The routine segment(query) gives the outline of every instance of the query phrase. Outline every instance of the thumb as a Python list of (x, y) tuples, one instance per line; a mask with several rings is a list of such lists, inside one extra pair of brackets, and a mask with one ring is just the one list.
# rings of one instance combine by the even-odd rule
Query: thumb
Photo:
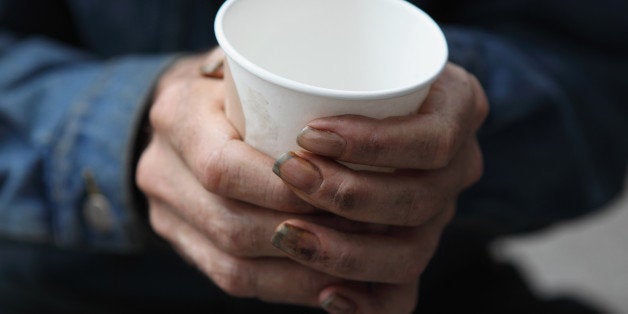
[(200, 71), (203, 76), (211, 78), (219, 78), (219, 79), (224, 77), (224, 70), (223, 72), (224, 64), (224, 53), (222, 49), (218, 47), (209, 52), (205, 58), (201, 66)]

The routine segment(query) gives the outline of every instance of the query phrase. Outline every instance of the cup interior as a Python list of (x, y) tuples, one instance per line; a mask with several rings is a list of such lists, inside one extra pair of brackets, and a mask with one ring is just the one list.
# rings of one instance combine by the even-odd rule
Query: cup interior
[(407, 93), (423, 84), (429, 84), (439, 74), (447, 60), (447, 46), (443, 34), (434, 21), (421, 10), (402, 0), (231, 0), (224, 4), (216, 20), (216, 32), (218, 39), (226, 54), (248, 70), (263, 78), (276, 82), (314, 89), (367, 93)]

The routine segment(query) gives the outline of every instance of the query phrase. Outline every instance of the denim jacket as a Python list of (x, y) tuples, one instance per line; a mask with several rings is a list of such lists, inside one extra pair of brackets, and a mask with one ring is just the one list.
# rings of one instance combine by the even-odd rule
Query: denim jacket
[[(215, 46), (211, 21), (221, 1), (197, 0), (0, 0), (0, 237), (28, 241), (44, 242), (66, 247), (80, 246), (122, 252), (142, 245), (139, 235), (145, 224), (131, 202), (135, 139), (155, 81), (178, 53), (201, 51)], [(490, 99), (491, 113), (479, 135), (485, 158), (485, 177), (461, 197), (456, 223), (478, 227), (495, 234), (525, 231), (588, 212), (610, 199), (622, 186), (628, 152), (628, 107), (626, 103), (628, 57), (628, 2), (617, 0), (529, 0), (471, 1), (439, 0), (415, 2), (441, 23), (450, 46), (450, 59), (479, 77)], [(104, 227), (86, 214), (95, 193), (104, 196), (100, 217), (108, 222)]]

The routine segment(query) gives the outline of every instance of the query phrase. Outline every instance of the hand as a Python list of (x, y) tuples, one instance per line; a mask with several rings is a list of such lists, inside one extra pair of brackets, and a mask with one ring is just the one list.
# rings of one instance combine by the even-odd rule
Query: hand
[[(378, 120), (355, 116), (340, 116), (312, 121), (298, 137), (298, 144), (308, 151), (293, 152), (285, 155), (276, 162), (274, 170), (300, 198), (317, 207), (350, 220), (396, 226), (384, 234), (352, 234), (334, 230), (297, 218), (285, 222), (278, 228), (273, 243), (290, 257), (303, 265), (337, 277), (364, 282), (384, 283), (374, 285), (380, 295), (389, 292), (389, 297), (397, 296), (397, 307), (387, 308), (391, 312), (410, 312), (415, 306), (416, 295), (408, 292), (413, 287), (434, 253), (443, 229), (454, 215), (458, 194), (479, 179), (483, 170), (481, 153), (476, 136), (477, 131), (488, 113), (487, 99), (477, 79), (459, 67), (449, 64), (439, 79), (434, 83), (429, 95), (417, 114)], [(357, 305), (361, 313), (380, 312), (381, 306), (369, 290), (349, 289), (342, 285), (327, 287), (320, 295), (321, 300), (330, 298)], [(396, 168), (393, 173), (354, 171), (332, 160), (337, 160), (356, 164)]]
[[(346, 280), (322, 273), (285, 258), (284, 254), (272, 246), (270, 241), (276, 227), (283, 222), (293, 219), (352, 233), (379, 232), (380, 226), (352, 222), (336, 216), (314, 213), (314, 207), (297, 197), (272, 171), (273, 160), (242, 142), (238, 134), (224, 115), (224, 85), (222, 80), (203, 77), (199, 74), (199, 68), (207, 59), (214, 60), (221, 58), (221, 51), (217, 50), (208, 56), (195, 56), (182, 59), (176, 63), (162, 76), (156, 90), (155, 99), (150, 111), (150, 122), (153, 129), (152, 137), (139, 162), (136, 177), (138, 185), (148, 198), (150, 223), (156, 232), (170, 242), (179, 253), (200, 269), (225, 291), (234, 296), (255, 297), (268, 301), (314, 306), (319, 306), (318, 294), (327, 286), (344, 283), (348, 284)], [(366, 284), (352, 283), (358, 288)]]
[[(181, 59), (168, 70), (160, 80), (150, 112), (150, 119), (153, 130), (152, 139), (140, 158), (136, 175), (138, 185), (148, 198), (150, 222), (155, 231), (173, 244), (180, 253), (206, 273), (219, 286), (228, 293), (238, 296), (255, 296), (270, 301), (317, 305), (317, 295), (324, 285), (339, 280), (314, 271), (283, 258), (272, 258), (279, 255), (269, 242), (274, 228), (283, 220), (296, 217), (280, 211), (310, 211), (311, 206), (301, 201), (277, 178), (270, 171), (273, 161), (240, 141), (239, 136), (224, 115), (224, 85), (222, 80), (202, 77), (198, 71), (207, 58), (214, 60), (221, 58), (221, 51), (216, 50), (208, 57), (198, 56)], [(258, 169), (269, 169), (265, 174)], [(275, 208), (274, 212), (264, 208)]]

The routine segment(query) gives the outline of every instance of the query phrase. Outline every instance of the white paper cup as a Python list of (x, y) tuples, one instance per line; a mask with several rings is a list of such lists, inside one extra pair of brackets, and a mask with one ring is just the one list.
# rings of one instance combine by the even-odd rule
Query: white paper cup
[(431, 84), (444, 68), (448, 55), (447, 46), (443, 33), (434, 21), (421, 10), (402, 0), (229, 0), (224, 3), (216, 17), (215, 34), (226, 55), (227, 67), (226, 79), (228, 87), (227, 114), (247, 143), (275, 158), (288, 151), (298, 149), (295, 138), (308, 122), (316, 118), (346, 114), (355, 114), (378, 118), (407, 115), (416, 111), (427, 95)]

